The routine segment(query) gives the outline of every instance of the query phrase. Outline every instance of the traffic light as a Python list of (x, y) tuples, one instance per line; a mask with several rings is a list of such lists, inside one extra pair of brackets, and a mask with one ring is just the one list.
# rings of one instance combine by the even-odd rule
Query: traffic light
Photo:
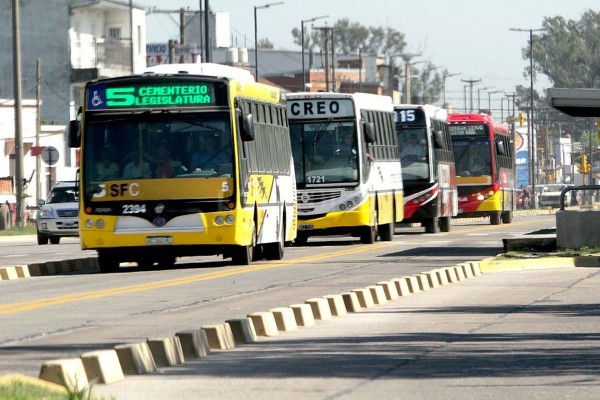
[(581, 164), (581, 173), (589, 173), (591, 170), (591, 166), (588, 162), (586, 153), (582, 155)]
[(519, 126), (522, 127), (524, 126), (524, 114), (525, 113), (521, 112), (519, 114)]

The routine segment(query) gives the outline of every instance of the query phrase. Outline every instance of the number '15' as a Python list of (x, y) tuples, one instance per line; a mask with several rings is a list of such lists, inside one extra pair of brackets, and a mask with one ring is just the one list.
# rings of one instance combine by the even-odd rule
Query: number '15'
[(106, 91), (107, 106), (111, 107), (121, 107), (133, 105), (135, 101), (135, 96), (134, 94), (135, 88), (131, 87), (126, 88), (108, 88)]

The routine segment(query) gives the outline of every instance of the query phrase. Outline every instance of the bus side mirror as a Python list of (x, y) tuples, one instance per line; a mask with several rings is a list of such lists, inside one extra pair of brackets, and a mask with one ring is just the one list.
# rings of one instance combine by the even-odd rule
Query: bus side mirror
[(375, 143), (375, 127), (373, 122), (368, 122), (364, 121), (362, 122), (363, 126), (363, 133), (365, 142), (370, 144), (371, 143)]
[(434, 143), (436, 148), (438, 149), (442, 149), (445, 147), (444, 144), (443, 133), (441, 130), (437, 130), (434, 134)]
[(80, 147), (81, 143), (81, 139), (80, 122), (76, 120), (70, 120), (68, 128), (68, 144), (70, 148), (76, 148)]
[(243, 114), (241, 118), (241, 137), (243, 141), (253, 141), (255, 138), (253, 115), (251, 114)]
[(506, 155), (506, 150), (503, 143), (501, 142), (497, 142), (496, 145), (498, 154), (503, 156)]

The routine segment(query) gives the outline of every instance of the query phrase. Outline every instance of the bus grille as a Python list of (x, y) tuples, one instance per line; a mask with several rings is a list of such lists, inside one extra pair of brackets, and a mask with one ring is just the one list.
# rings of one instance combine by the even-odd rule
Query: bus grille
[(341, 197), (341, 191), (318, 191), (314, 192), (312, 191), (310, 192), (299, 192), (297, 196), (297, 200), (299, 204), (318, 203), (331, 200), (336, 199)]

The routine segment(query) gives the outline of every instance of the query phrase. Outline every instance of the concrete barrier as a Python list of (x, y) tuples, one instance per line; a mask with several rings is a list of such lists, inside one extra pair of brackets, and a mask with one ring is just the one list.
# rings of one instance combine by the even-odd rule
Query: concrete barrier
[(271, 312), (256, 312), (248, 315), (247, 317), (251, 319), (255, 328), (257, 336), (278, 336), (279, 332), (277, 326), (274, 316)]
[(346, 307), (342, 295), (327, 295), (322, 297), (328, 301), (329, 306), (332, 316), (342, 316), (347, 314)]
[(381, 282), (378, 282), (377, 285), (381, 286), (383, 289), (387, 300), (390, 301), (398, 299), (399, 297), (398, 291), (394, 282), (392, 281), (385, 281)]
[(411, 295), (410, 287), (409, 286), (407, 277), (404, 277), (400, 278), (394, 278), (391, 280), (396, 286), (397, 291), (399, 295), (399, 296), (403, 297)]
[(427, 291), (431, 289), (428, 278), (427, 277), (423, 272), (419, 274), (412, 275), (417, 279), (418, 286), (421, 291)]
[(142, 342), (140, 343), (124, 344), (115, 346), (115, 350), (117, 353), (122, 370), (125, 375), (139, 375), (148, 374), (156, 371), (156, 366), (151, 352), (146, 342)]
[(360, 312), (362, 309), (360, 302), (356, 293), (354, 292), (347, 292), (341, 294), (344, 301), (345, 307), (348, 313), (349, 312)]
[(362, 289), (353, 289), (351, 292), (355, 293), (358, 299), (361, 308), (371, 308), (375, 306), (372, 295), (370, 290), (366, 288)]
[(258, 337), (252, 321), (250, 318), (242, 318), (238, 319), (232, 319), (225, 321), (230, 326), (233, 337), (236, 344), (248, 344), (253, 343), (258, 341)]
[(307, 327), (315, 325), (315, 321), (313, 313), (312, 308), (309, 304), (303, 303), (305, 304), (293, 304), (289, 306), (293, 310), (297, 325), (300, 327)]
[(440, 285), (445, 285), (449, 284), (448, 276), (445, 270), (443, 269), (437, 269), (433, 271), (436, 275)]
[(454, 283), (458, 282), (458, 279), (455, 268), (451, 267), (446, 267), (442, 269), (446, 272), (448, 281), (450, 283)]
[(332, 318), (332, 315), (329, 303), (325, 298), (312, 298), (306, 300), (305, 303), (310, 305), (312, 309), (314, 318), (316, 320), (327, 320)]
[(459, 281), (463, 281), (467, 279), (461, 266), (459, 265), (451, 267), (456, 271), (456, 274)]
[(168, 367), (183, 363), (185, 360), (179, 339), (178, 337), (174, 336), (175, 337), (157, 338), (148, 338), (147, 340), (148, 346), (151, 352), (157, 367)]
[(60, 359), (43, 362), (38, 378), (43, 380), (64, 386), (71, 391), (79, 391), (89, 386), (89, 382), (81, 358), (70, 358), (68, 359)]
[(203, 326), (200, 328), (205, 332), (208, 342), (210, 350), (227, 350), (235, 347), (235, 341), (230, 327), (224, 325), (228, 324), (219, 324), (215, 325), (211, 325)]
[(102, 350), (84, 353), (80, 356), (87, 376), (88, 381), (104, 384), (110, 384), (124, 380), (124, 375), (116, 352), (113, 348), (112, 350)]
[(202, 329), (197, 329), (195, 330), (188, 330), (177, 332), (175, 336), (179, 338), (181, 346), (185, 359), (200, 358), (207, 357), (210, 353), (210, 348), (206, 334)]
[(289, 307), (279, 307), (270, 310), (274, 317), (279, 332), (286, 332), (291, 331), (299, 329), (298, 328), (293, 310)]
[(383, 287), (378, 285), (373, 285), (366, 288), (369, 289), (369, 290), (373, 299), (374, 304), (377, 305), (382, 305), (387, 303), (387, 299)]
[(7, 266), (9, 267), (4, 267), (0, 268), (0, 280), (15, 280), (19, 278), (19, 277), (16, 270), (14, 266)]
[(411, 293), (415, 294), (420, 292), (421, 291), (418, 280), (415, 276), (409, 276), (405, 277), (407, 281), (408, 287)]

